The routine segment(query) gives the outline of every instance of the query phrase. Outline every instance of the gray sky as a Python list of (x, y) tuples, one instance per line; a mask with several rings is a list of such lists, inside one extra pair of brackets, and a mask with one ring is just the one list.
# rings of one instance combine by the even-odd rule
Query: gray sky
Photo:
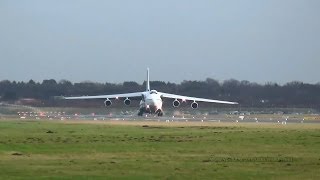
[(98, 82), (112, 82), (135, 81), (140, 83), (145, 80), (146, 68), (149, 67), (151, 72), (151, 80), (158, 80), (174, 82), (180, 82), (184, 80), (204, 80), (208, 77), (216, 79), (221, 81), (232, 78), (240, 80), (247, 80), (260, 83), (271, 82), (283, 83), (296, 80), (312, 83), (320, 82), (320, 0), (314, 0), (158, 0), (115, 0), (111, 1), (103, 0), (50, 0), (0, 0), (0, 80), (6, 79), (20, 81), (51, 79), (65, 79), (77, 82), (88, 80)]

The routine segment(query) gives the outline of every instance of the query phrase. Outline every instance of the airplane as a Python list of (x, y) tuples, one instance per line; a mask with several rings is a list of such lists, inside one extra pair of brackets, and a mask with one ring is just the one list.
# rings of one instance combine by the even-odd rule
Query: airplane
[(220, 103), (221, 104), (232, 104), (230, 105), (238, 104), (237, 102), (233, 102), (216, 100), (208, 99), (193, 97), (179, 95), (160, 92), (150, 89), (149, 74), (149, 68), (147, 68), (147, 74), (146, 91), (142, 92), (137, 92), (120, 94), (104, 95), (91, 96), (69, 97), (61, 97), (66, 100), (91, 99), (105, 99), (104, 104), (107, 107), (112, 105), (111, 99), (124, 99), (124, 104), (128, 106), (131, 104), (130, 98), (141, 98), (139, 106), (140, 106), (138, 116), (142, 116), (144, 113), (155, 114), (159, 116), (163, 116), (163, 111), (162, 107), (163, 103), (162, 99), (165, 98), (174, 99), (172, 103), (173, 107), (179, 107), (182, 102), (191, 101), (191, 108), (196, 109), (198, 108), (198, 102)]

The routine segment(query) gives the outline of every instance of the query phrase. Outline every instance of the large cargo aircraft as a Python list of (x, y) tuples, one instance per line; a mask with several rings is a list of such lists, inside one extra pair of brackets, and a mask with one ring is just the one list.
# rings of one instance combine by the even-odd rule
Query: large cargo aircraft
[(238, 104), (237, 102), (233, 102), (216, 100), (200, 98), (172, 94), (161, 92), (154, 90), (150, 90), (149, 75), (149, 69), (147, 69), (147, 74), (146, 91), (142, 92), (138, 92), (121, 94), (104, 95), (92, 96), (69, 97), (63, 97), (63, 99), (71, 100), (82, 99), (105, 99), (104, 103), (106, 107), (112, 105), (112, 99), (124, 99), (124, 104), (129, 106), (131, 102), (130, 98), (137, 98), (141, 99), (140, 102), (140, 106), (139, 110), (138, 115), (141, 116), (145, 113), (156, 114), (159, 116), (163, 116), (163, 111), (162, 107), (163, 103), (162, 99), (165, 98), (173, 99), (173, 103), (172, 103), (174, 107), (178, 107), (181, 103), (186, 101), (191, 102), (191, 108), (195, 109), (198, 108), (198, 102), (221, 103), (219, 104)]

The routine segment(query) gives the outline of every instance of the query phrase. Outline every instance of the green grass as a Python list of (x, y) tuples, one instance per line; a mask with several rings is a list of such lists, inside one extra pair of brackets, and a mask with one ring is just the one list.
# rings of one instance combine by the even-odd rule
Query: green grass
[[(320, 179), (320, 125), (299, 124), (286, 126), (277, 124), (272, 125), (234, 124), (211, 123), (206, 124), (184, 123), (152, 123), (148, 122), (132, 123), (84, 123), (52, 121), (37, 121), (4, 120), (0, 122), (0, 179)], [(149, 126), (143, 127), (143, 123)]]

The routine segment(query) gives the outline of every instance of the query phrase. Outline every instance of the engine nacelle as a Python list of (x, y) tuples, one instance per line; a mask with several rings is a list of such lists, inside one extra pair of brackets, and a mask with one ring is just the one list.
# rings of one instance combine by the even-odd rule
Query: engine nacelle
[(131, 100), (128, 98), (127, 97), (124, 101), (124, 104), (128, 106), (131, 104)]
[(105, 106), (107, 107), (112, 105), (112, 101), (108, 99), (104, 101)]
[(191, 107), (194, 109), (197, 109), (198, 107), (198, 103), (194, 101), (194, 102), (191, 103)]
[(173, 102), (173, 107), (179, 107), (180, 105), (180, 103), (176, 98)]

